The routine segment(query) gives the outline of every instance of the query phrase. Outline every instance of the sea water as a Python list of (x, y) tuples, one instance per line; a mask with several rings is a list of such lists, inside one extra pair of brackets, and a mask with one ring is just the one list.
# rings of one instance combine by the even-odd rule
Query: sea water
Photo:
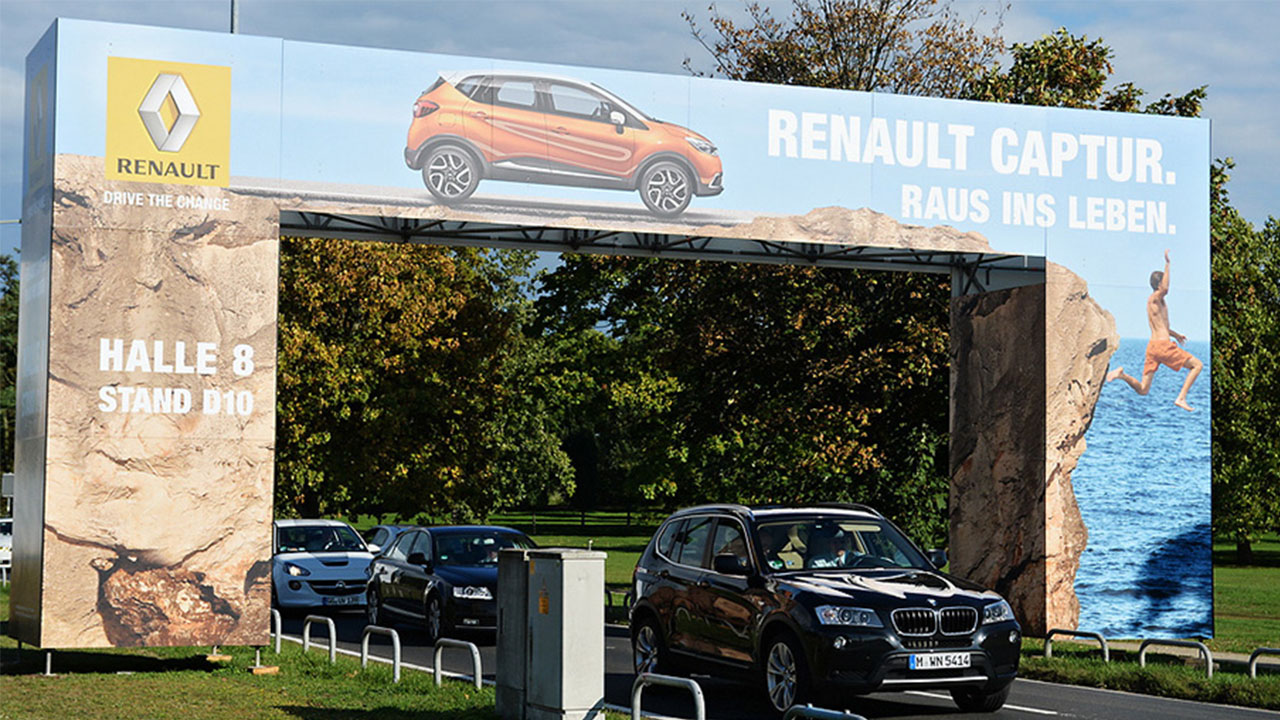
[[(1184, 347), (1205, 365), (1189, 394), (1190, 413), (1173, 404), (1189, 371), (1175, 372), (1162, 365), (1156, 372), (1148, 395), (1140, 396), (1119, 378), (1103, 387), (1092, 425), (1086, 435), (1087, 448), (1072, 476), (1076, 497), (1090, 537), (1074, 584), (1081, 607), (1078, 628), (1112, 637), (1184, 637), (1212, 635), (1210, 370), (1209, 343), (1190, 342)], [(1111, 361), (1111, 369), (1122, 365), (1126, 373), (1141, 380), (1147, 339), (1124, 338)]]

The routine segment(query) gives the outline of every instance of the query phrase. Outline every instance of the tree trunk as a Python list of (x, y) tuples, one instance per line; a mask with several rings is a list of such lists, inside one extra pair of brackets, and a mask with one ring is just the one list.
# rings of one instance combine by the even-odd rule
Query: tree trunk
[(1251, 541), (1247, 538), (1238, 538), (1236, 544), (1236, 554), (1237, 564), (1242, 565), (1253, 565), (1253, 551)]

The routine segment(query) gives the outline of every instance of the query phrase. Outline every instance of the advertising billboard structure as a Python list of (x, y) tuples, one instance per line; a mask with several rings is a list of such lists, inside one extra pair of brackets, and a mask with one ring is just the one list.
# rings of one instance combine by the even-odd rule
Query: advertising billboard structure
[(28, 57), (15, 559), (12, 635), (44, 647), (263, 643), (268, 622), (278, 238), (283, 233), (947, 272), (952, 273), (951, 570), (1002, 591), (1032, 631), (1053, 626), (1185, 635), (1210, 633), (1207, 121), (987, 104), (327, 45), (59, 19)]

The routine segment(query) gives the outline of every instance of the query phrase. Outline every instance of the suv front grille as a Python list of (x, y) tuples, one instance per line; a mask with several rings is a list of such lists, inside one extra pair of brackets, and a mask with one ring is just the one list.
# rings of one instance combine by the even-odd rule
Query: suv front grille
[(902, 648), (909, 650), (922, 650), (968, 648), (972, 643), (971, 636), (950, 637), (904, 638), (902, 642)]
[(899, 635), (920, 637), (933, 635), (937, 629), (937, 616), (934, 610), (922, 608), (895, 609), (891, 615), (893, 623)]
[(977, 621), (977, 611), (973, 607), (947, 607), (939, 611), (939, 623), (942, 634), (953, 636), (970, 634), (976, 629)]
[(891, 615), (894, 626), (899, 635), (905, 637), (929, 637), (939, 632), (947, 636), (959, 636), (971, 634), (977, 626), (977, 612), (974, 608), (963, 606), (954, 606), (936, 610), (928, 608), (908, 608), (894, 610)]

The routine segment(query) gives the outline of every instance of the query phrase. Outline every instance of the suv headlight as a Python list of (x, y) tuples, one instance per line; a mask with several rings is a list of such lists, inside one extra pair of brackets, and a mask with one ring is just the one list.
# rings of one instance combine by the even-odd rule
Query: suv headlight
[(294, 577), (307, 576), (311, 575), (310, 571), (303, 567), (292, 563), (285, 563), (284, 569), (287, 574)]
[(487, 587), (479, 586), (455, 586), (453, 589), (453, 597), (458, 598), (477, 600), (492, 600), (493, 596), (491, 592)]
[(879, 628), (884, 627), (875, 611), (865, 608), (837, 606), (818, 606), (815, 611), (819, 622), (824, 625), (834, 625)]
[(1010, 605), (1004, 600), (999, 601), (988, 605), (983, 609), (983, 625), (1014, 620), (1014, 616)]
[(713, 156), (717, 154), (717, 148), (709, 142), (700, 138), (690, 136), (686, 136), (685, 139), (695, 150)]

